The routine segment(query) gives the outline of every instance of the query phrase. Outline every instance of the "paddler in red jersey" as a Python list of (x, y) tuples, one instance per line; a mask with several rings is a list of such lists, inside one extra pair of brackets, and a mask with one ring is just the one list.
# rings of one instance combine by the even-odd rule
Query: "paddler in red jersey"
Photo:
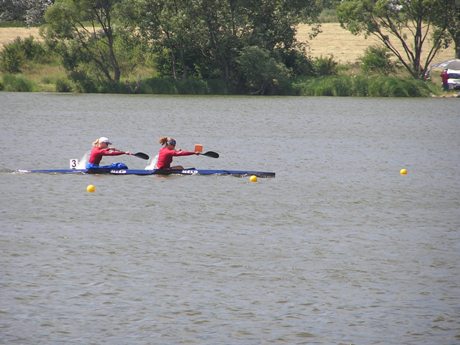
[(108, 147), (112, 144), (107, 137), (101, 137), (93, 142), (93, 147), (90, 154), (90, 157), (86, 166), (87, 169), (107, 168), (116, 169), (127, 169), (127, 166), (123, 163), (113, 163), (107, 166), (101, 166), (99, 165), (101, 161), (103, 156), (107, 156), (130, 155), (130, 152), (121, 151), (117, 149)]
[(181, 165), (171, 166), (172, 161), (174, 156), (182, 156), (197, 155), (201, 152), (185, 151), (175, 149), (176, 144), (176, 140), (172, 138), (166, 137), (161, 137), (159, 143), (164, 146), (159, 150), (158, 159), (156, 165), (157, 169), (167, 169), (182, 170), (183, 168)]

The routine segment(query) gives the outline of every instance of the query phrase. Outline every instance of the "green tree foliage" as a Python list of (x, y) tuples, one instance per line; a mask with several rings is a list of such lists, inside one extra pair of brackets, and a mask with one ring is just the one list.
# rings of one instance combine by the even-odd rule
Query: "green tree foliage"
[(46, 60), (47, 53), (42, 45), (34, 40), (34, 39), (31, 35), (30, 37), (23, 39), (19, 37), (12, 42), (4, 46), (3, 50), (0, 51), (0, 70), (11, 73), (20, 73), (27, 62), (42, 62)]
[[(60, 54), (63, 60), (64, 67), (70, 72), (70, 76), (78, 83), (82, 85), (92, 85), (95, 81), (114, 85), (119, 83), (124, 67), (124, 62), (129, 59), (129, 54), (134, 50), (126, 48), (125, 43), (129, 44), (131, 35), (123, 31), (121, 26), (115, 26), (117, 16), (116, 7), (122, 0), (56, 0), (54, 5), (49, 7), (45, 15), (46, 23), (43, 31), (47, 44)], [(126, 68), (132, 67), (131, 63), (126, 63)]]
[(30, 92), (34, 90), (34, 84), (21, 75), (13, 74), (7, 74), (3, 75), (3, 87), (5, 91), (14, 92)]
[(158, 59), (158, 70), (162, 76), (169, 76), (175, 79), (182, 79), (192, 77), (207, 79), (224, 79), (229, 88), (238, 90), (249, 78), (243, 75), (238, 61), (245, 47), (257, 47), (268, 52), (271, 58), (296, 73), (306, 70), (305, 56), (294, 52), (303, 52), (303, 48), (295, 39), (295, 25), (301, 22), (308, 22), (317, 16), (320, 11), (314, 0), (269, 1), (263, 0), (246, 1), (242, 0), (198, 0), (188, 1), (152, 0), (140, 0), (133, 4), (125, 3), (124, 17), (127, 26), (131, 26), (133, 32), (138, 29), (139, 37), (144, 39), (150, 44)]
[(341, 0), (320, 0), (321, 4), (322, 11), (319, 17), (319, 21), (322, 23), (333, 23), (337, 22), (336, 10), (335, 9), (338, 4), (340, 4)]
[(242, 49), (240, 56), (236, 60), (241, 74), (246, 86), (250, 93), (255, 94), (270, 94), (277, 93), (276, 90), (280, 83), (285, 84), (289, 77), (289, 71), (285, 65), (276, 61), (269, 53), (268, 50), (255, 46), (250, 46)]
[[(446, 43), (446, 27), (434, 26), (440, 14), (448, 10), (447, 3), (452, 0), (349, 0), (344, 0), (337, 8), (337, 14), (342, 26), (354, 34), (374, 35), (390, 50), (413, 77), (422, 79), (431, 62), (440, 48)], [(422, 51), (426, 51), (426, 57), (422, 59)]]
[(366, 49), (364, 56), (360, 59), (362, 64), (361, 69), (367, 74), (371, 73), (378, 74), (388, 75), (396, 71), (396, 65), (391, 60), (391, 54), (386, 47), (375, 46), (371, 46)]
[(451, 2), (447, 1), (450, 7), (450, 16), (449, 16), (447, 29), (451, 36), (454, 42), (455, 46), (455, 50), (456, 58), (460, 60), (460, 0), (455, 0), (455, 2)]
[(455, 49), (455, 54), (456, 58), (460, 59), (460, 0), (443, 0), (445, 6), (444, 10), (437, 13), (435, 19), (435, 23), (438, 27), (446, 29), (450, 36), (450, 39), (453, 41)]
[(337, 5), (339, 5), (341, 1), (342, 0), (321, 0), (321, 2), (322, 8), (327, 9), (335, 9)]
[(19, 21), (23, 21), (24, 19), (27, 8), (27, 5), (25, 1), (9, 0), (0, 0), (0, 22)]
[(71, 86), (69, 81), (67, 80), (62, 79), (58, 79), (55, 84), (56, 86), (56, 91), (59, 92), (71, 92), (72, 90), (72, 86)]
[(319, 76), (337, 75), (337, 66), (338, 65), (336, 61), (334, 61), (333, 56), (330, 56), (326, 57), (320, 56), (320, 57), (314, 59), (313, 63), (314, 75)]
[(0, 22), (8, 22), (13, 21), (22, 22), (28, 25), (35, 25), (43, 23), (43, 16), (46, 9), (49, 6), (55, 1), (51, 0), (0, 0)]
[(0, 54), (0, 70), (6, 72), (13, 73), (17, 73), (21, 72), (22, 67), (25, 62), (25, 55), (23, 51), (19, 49), (16, 45), (9, 44), (4, 47)]

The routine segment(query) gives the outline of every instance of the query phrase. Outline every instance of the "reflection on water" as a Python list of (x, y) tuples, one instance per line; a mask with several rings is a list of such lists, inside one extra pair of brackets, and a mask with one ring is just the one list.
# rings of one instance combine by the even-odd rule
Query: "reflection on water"
[[(114, 95), (71, 95), (0, 93), (2, 127), (0, 133), (2, 198), (0, 224), (1, 275), (0, 314), (1, 342), (7, 344), (182, 344), (452, 344), (460, 342), (458, 265), (459, 259), (460, 154), (458, 100), (261, 97), (165, 97)], [(251, 183), (247, 179), (228, 176), (146, 176), (34, 175), (10, 173), (14, 169), (67, 168), (70, 159), (80, 157), (90, 149), (93, 139), (107, 135), (117, 148), (156, 155), (159, 136), (170, 135), (178, 139), (178, 148), (191, 149), (196, 142), (221, 155), (219, 159), (196, 156), (175, 158), (180, 165), (214, 169), (245, 169), (275, 171), (278, 177)], [(131, 168), (143, 169), (147, 162), (133, 157), (122, 157)], [(96, 185), (96, 193), (86, 193), (88, 183)], [(408, 168), (408, 175), (400, 176), (399, 169)]]

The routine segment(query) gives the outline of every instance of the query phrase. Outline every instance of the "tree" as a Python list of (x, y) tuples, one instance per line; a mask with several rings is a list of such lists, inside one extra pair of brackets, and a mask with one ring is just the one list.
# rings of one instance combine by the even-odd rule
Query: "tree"
[(278, 85), (289, 79), (289, 71), (284, 64), (278, 62), (272, 57), (270, 55), (268, 51), (259, 47), (254, 46), (243, 48), (240, 55), (237, 59), (238, 65), (245, 82), (247, 88), (251, 94), (269, 94), (276, 93)]
[(124, 25), (141, 41), (149, 45), (151, 49), (156, 55), (157, 67), (161, 75), (166, 76), (170, 76), (176, 79), (184, 79), (195, 76), (199, 76), (199, 71), (196, 70), (195, 65), (201, 55), (197, 46), (202, 29), (197, 20), (191, 13), (194, 2), (190, 2), (163, 0), (140, 0), (135, 3), (125, 2), (122, 7)]
[[(337, 7), (337, 14), (342, 26), (354, 34), (374, 35), (391, 51), (411, 75), (415, 78), (422, 79), (431, 62), (441, 47), (447, 43), (446, 30), (446, 25), (442, 26), (435, 25), (440, 15), (448, 10), (447, 3), (452, 0), (345, 0)], [(422, 58), (422, 52), (427, 45), (427, 54)]]
[(44, 14), (46, 11), (46, 9), (54, 3), (54, 0), (25, 0), (27, 8), (25, 15), (25, 21), (27, 25), (33, 25), (42, 24), (44, 20)]
[(23, 21), (27, 9), (27, 5), (25, 1), (21, 0), (0, 0), (0, 22), (17, 21)]
[(100, 81), (116, 84), (120, 81), (122, 70), (119, 59), (122, 49), (117, 47), (118, 31), (114, 26), (113, 20), (114, 6), (122, 0), (56, 0), (55, 4), (49, 7), (45, 14), (46, 24), (43, 30), (47, 43), (62, 56), (65, 68), (76, 75), (93, 75)]
[(390, 53), (386, 47), (378, 46), (371, 46), (366, 49), (364, 56), (360, 58), (361, 64), (361, 69), (367, 74), (372, 73), (376, 73), (386, 75), (393, 73), (396, 69), (395, 63), (391, 61), (390, 57)]
[(289, 68), (297, 67), (296, 71), (300, 71), (302, 64), (296, 61), (302, 55), (292, 53), (303, 49), (296, 39), (295, 25), (315, 19), (321, 10), (316, 5), (316, 0), (269, 0), (191, 0), (187, 1), (169, 0), (139, 0), (125, 12), (132, 15), (127, 17), (133, 29), (137, 28), (143, 38), (147, 40), (157, 55), (159, 63), (159, 71), (164, 75), (180, 78), (195, 77), (207, 79), (223, 79), (231, 88), (238, 88), (242, 85), (246, 85), (237, 61), (245, 47), (258, 47), (266, 52), (278, 63), (284, 64)]
[(445, 27), (449, 34), (451, 39), (454, 43), (455, 55), (456, 58), (460, 59), (460, 0), (443, 0), (445, 5), (446, 10), (439, 13), (435, 20), (437, 27)]
[(51, 0), (0, 0), (0, 22), (5, 21), (17, 21), (26, 23), (28, 25), (34, 25), (41, 24), (43, 21), (44, 13), (47, 7), (51, 5), (55, 1)]
[(32, 36), (23, 39), (18, 36), (13, 42), (6, 44), (0, 52), (0, 70), (2, 70), (11, 73), (20, 73), (27, 62), (41, 62), (45, 61), (48, 55), (41, 43), (36, 42)]
[(450, 23), (448, 26), (448, 30), (452, 37), (454, 41), (455, 45), (456, 58), (460, 59), (460, 0), (455, 0), (455, 4), (452, 8), (452, 15)]

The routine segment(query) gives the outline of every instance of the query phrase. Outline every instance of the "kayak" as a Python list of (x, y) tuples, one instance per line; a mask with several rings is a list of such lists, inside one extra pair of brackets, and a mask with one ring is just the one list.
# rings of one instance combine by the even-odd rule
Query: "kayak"
[(55, 169), (33, 170), (18, 170), (19, 173), (34, 173), (57, 174), (99, 174), (122, 175), (136, 175), (140, 176), (153, 175), (228, 175), (240, 177), (249, 176), (253, 175), (262, 178), (275, 177), (275, 172), (254, 171), (242, 170), (214, 170), (190, 168), (181, 170), (172, 170), (156, 169), (152, 170), (132, 169), (123, 169), (101, 168), (96, 169)]

